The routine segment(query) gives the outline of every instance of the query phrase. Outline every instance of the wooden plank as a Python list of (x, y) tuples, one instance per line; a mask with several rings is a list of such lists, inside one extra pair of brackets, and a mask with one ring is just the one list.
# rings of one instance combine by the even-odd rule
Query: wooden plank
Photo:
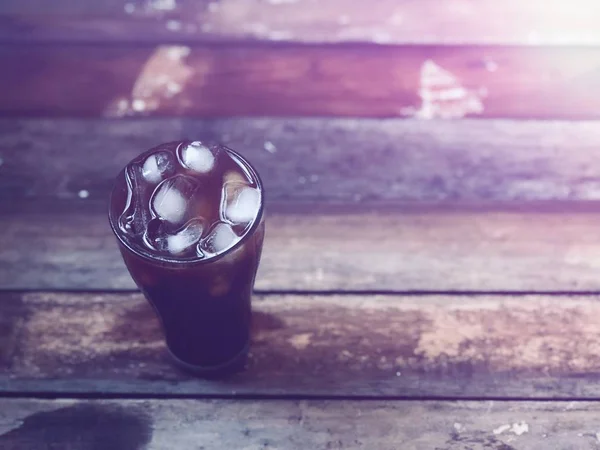
[(402, 402), (380, 401), (353, 402), (349, 401), (248, 401), (242, 402), (178, 400), (100, 400), (92, 401), (70, 400), (1, 399), (0, 406), (0, 445), (7, 450), (26, 448), (46, 449), (65, 448), (76, 450), (93, 450), (101, 443), (114, 450), (159, 449), (273, 448), (294, 450), (310, 448), (445, 449), (497, 450), (598, 449), (597, 416), (600, 410), (596, 402)]
[(600, 303), (598, 295), (578, 296), (438, 295), (434, 296), (366, 295), (278, 295), (256, 296), (253, 303), (254, 326), (250, 360), (245, 371), (225, 380), (209, 381), (192, 378), (173, 366), (167, 356), (159, 324), (150, 307), (139, 294), (73, 294), (36, 292), (3, 294), (0, 301), (0, 311), (8, 324), (1, 336), (18, 335), (3, 349), (5, 362), (0, 364), (0, 392), (37, 395), (88, 395), (92, 394), (170, 396), (175, 395), (234, 397), (238, 396), (299, 397), (489, 398), (600, 399), (600, 355), (598, 342)]
[(542, 118), (597, 118), (600, 99), (600, 48), (408, 46), (404, 47), (285, 45), (256, 45), (240, 44), (193, 47), (173, 44), (156, 46), (40, 45), (26, 46), (0, 45), (0, 64), (3, 68), (3, 81), (0, 85), (0, 115), (102, 116), (106, 117), (184, 115), (211, 117), (220, 116), (332, 116), (450, 118), (475, 117)]
[(597, 25), (600, 9), (596, 3), (585, 0), (562, 1), (558, 0), (522, 2), (511, 0), (500, 3), (488, 0), (474, 2), (433, 0), (416, 2), (412, 1), (379, 0), (375, 6), (348, 0), (329, 0), (325, 5), (309, 0), (266, 1), (252, 0), (115, 0), (90, 4), (71, 0), (63, 0), (50, 3), (39, 0), (4, 0), (0, 6), (0, 13), (3, 17), (0, 39), (15, 42), (80, 41), (124, 41), (137, 42), (194, 41), (198, 42), (244, 40), (307, 42), (328, 43), (368, 42), (380, 44), (404, 44), (581, 45), (597, 45), (600, 41)]
[[(596, 230), (600, 217), (597, 211), (563, 212), (538, 212), (459, 210), (422, 210), (404, 211), (342, 212), (318, 213), (308, 210), (284, 213), (268, 213), (265, 246), (255, 288), (261, 290), (306, 291), (477, 291), (528, 292), (571, 291), (587, 292), (600, 290), (599, 266), (600, 238)], [(0, 218), (0, 288), (5, 289), (133, 289), (134, 285), (124, 267), (104, 213), (61, 213), (15, 214)]]
[(34, 209), (56, 207), (58, 202), (77, 209), (105, 209), (104, 205), (115, 176), (124, 165), (137, 154), (162, 142), (181, 139), (205, 139), (223, 142), (244, 154), (256, 167), (262, 177), (270, 203), (366, 204), (420, 202), (502, 202), (544, 200), (576, 201), (600, 200), (600, 183), (596, 175), (597, 149), (600, 145), (600, 122), (475, 120), (445, 121), (345, 119), (285, 119), (267, 118), (209, 120), (187, 119), (131, 119), (118, 121), (69, 119), (0, 119), (0, 209), (19, 209), (25, 201), (35, 202)]

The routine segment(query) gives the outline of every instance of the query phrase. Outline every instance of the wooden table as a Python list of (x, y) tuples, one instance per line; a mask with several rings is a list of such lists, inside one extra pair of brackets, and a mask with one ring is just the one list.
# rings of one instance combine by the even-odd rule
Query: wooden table
[[(586, 1), (381, 1), (369, 6), (346, 0), (313, 3), (308, 0), (267, 1), (117, 0), (101, 2), (10, 0), (0, 3), (0, 443), (0, 449), (303, 449), (332, 448), (399, 449), (597, 449), (600, 445), (600, 186), (598, 149), (600, 145), (600, 58), (599, 7)], [(196, 379), (174, 368), (168, 360), (158, 322), (125, 270), (106, 220), (106, 200), (114, 175), (134, 155), (161, 142), (187, 138), (220, 140), (245, 155), (263, 176), (268, 198), (267, 237), (254, 300), (253, 341), (248, 369), (230, 379), (211, 381)]]

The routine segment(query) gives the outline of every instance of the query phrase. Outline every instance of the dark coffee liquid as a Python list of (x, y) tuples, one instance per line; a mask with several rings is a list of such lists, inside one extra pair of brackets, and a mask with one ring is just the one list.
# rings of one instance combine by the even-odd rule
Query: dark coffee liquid
[[(264, 231), (261, 184), (254, 170), (237, 155), (222, 147), (211, 148), (214, 158), (210, 171), (198, 172), (194, 168), (205, 169), (209, 165), (201, 157), (191, 161), (189, 168), (181, 158), (181, 149), (191, 143), (173, 143), (160, 146), (145, 153), (128, 165), (119, 175), (112, 194), (109, 214), (111, 225), (119, 240), (121, 253), (131, 276), (155, 309), (162, 322), (168, 347), (176, 359), (199, 370), (230, 370), (228, 363), (235, 360), (238, 366), (245, 357), (249, 340), (252, 290), (261, 254)], [(166, 164), (164, 159), (146, 162), (158, 153), (172, 156), (168, 163), (175, 161), (173, 166)]]

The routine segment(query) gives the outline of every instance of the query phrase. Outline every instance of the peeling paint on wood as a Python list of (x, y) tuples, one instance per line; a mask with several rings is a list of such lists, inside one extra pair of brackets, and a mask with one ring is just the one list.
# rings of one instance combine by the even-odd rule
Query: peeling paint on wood
[[(130, 97), (116, 99), (107, 109), (104, 115), (121, 117), (138, 113), (143, 115), (159, 109), (184, 91), (189, 79), (194, 71), (186, 65), (185, 59), (190, 53), (190, 48), (185, 46), (161, 46), (156, 48), (142, 68), (133, 86)], [(187, 97), (181, 100), (184, 109), (187, 102), (192, 102)]]
[(306, 348), (310, 345), (313, 333), (303, 333), (288, 338), (291, 345), (298, 350), (302, 350)]
[(418, 110), (409, 107), (404, 110), (407, 115), (423, 119), (430, 119), (439, 118), (443, 119), (462, 118), (470, 114), (482, 114), (484, 110), (482, 99), (482, 94), (476, 91), (465, 89), (454, 75), (441, 67), (431, 60), (426, 60), (421, 67), (419, 95), (422, 102)]

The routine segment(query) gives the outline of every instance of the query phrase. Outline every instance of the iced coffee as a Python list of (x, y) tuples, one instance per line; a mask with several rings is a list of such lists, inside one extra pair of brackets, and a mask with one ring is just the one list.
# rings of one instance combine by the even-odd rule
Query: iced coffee
[(185, 368), (201, 375), (218, 375), (232, 372), (243, 367), (248, 352), (251, 314), (251, 294), (261, 254), (264, 232), (262, 184), (257, 173), (244, 158), (229, 148), (196, 141), (163, 144), (144, 153), (129, 163), (118, 176), (110, 199), (109, 218), (127, 268), (136, 283), (155, 310), (162, 323), (168, 349), (176, 361)]

